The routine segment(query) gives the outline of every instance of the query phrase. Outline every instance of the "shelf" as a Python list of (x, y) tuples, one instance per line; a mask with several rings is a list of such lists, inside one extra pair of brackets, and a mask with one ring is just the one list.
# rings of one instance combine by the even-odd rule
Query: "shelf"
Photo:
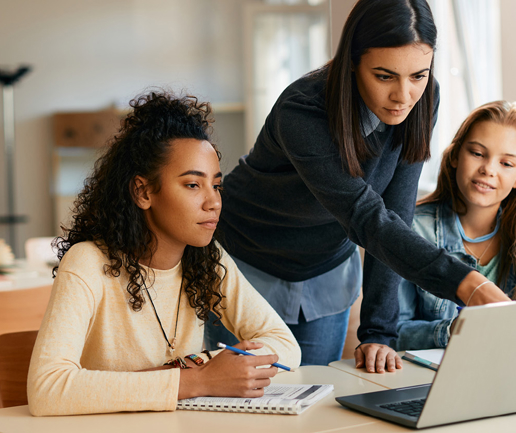
[(233, 103), (213, 103), (211, 104), (214, 114), (231, 113), (239, 113), (244, 112), (246, 106), (242, 103), (235, 102)]

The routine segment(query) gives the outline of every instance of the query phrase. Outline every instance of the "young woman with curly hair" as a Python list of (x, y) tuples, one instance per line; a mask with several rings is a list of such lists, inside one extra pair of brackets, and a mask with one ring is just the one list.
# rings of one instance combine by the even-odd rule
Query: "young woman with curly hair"
[[(132, 100), (133, 109), (107, 151), (96, 163), (94, 171), (76, 201), (72, 227), (55, 241), (61, 263), (53, 270), (56, 277), (50, 302), (35, 345), (28, 378), (28, 399), (31, 413), (39, 416), (149, 410), (174, 410), (178, 399), (202, 395), (259, 397), (277, 371), (276, 367), (259, 368), (279, 361), (294, 367), (300, 363), (300, 350), (291, 332), (270, 306), (250, 285), (214, 238), (221, 208), (221, 189), (220, 154), (209, 139), (211, 107), (190, 96), (179, 97), (158, 91)], [(255, 351), (256, 357), (242, 357), (228, 351), (202, 352), (203, 327), (211, 310), (241, 341), (239, 348)]]

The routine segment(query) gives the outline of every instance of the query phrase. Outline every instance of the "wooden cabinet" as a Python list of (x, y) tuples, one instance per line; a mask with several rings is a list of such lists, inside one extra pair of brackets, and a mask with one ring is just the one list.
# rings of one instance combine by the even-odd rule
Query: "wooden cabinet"
[(57, 113), (53, 115), (54, 130), (53, 171), (52, 189), (54, 200), (54, 216), (55, 225), (54, 230), (56, 234), (62, 234), (61, 225), (69, 226), (74, 200), (84, 185), (84, 181), (91, 173), (95, 161), (102, 152), (109, 141), (118, 131), (120, 127), (120, 122), (126, 112), (113, 108), (91, 112), (73, 112)]
[[(56, 235), (62, 234), (61, 225), (69, 226), (74, 202), (78, 194), (83, 187), (84, 181), (92, 172), (95, 161), (102, 153), (112, 137), (119, 131), (121, 121), (128, 112), (112, 108), (94, 112), (78, 112), (56, 113), (53, 118), (54, 126), (53, 171), (52, 189), (54, 200), (54, 230)], [(228, 103), (220, 104), (214, 103), (212, 106), (214, 119), (212, 139), (222, 153), (221, 167), (222, 173), (229, 173), (238, 162), (238, 158), (246, 152), (245, 144), (244, 109), (243, 103)]]

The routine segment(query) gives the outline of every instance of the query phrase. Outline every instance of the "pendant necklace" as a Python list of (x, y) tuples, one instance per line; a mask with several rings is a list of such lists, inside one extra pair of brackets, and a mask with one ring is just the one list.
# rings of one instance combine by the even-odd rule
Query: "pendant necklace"
[(147, 287), (145, 283), (143, 284), (148, 296), (150, 300), (155, 313), (157, 319), (167, 344), (167, 355), (172, 356), (175, 349), (177, 330), (179, 315), (181, 297), (182, 291), (183, 281), (182, 279), (179, 293), (177, 310), (176, 314), (176, 318), (174, 336), (171, 340), (169, 340), (163, 327), (160, 319), (152, 299), (150, 295)]
[[(465, 233), (459, 218), (458, 214), (456, 214), (456, 224), (460, 234), (463, 240), (463, 244), (466, 250), (477, 260), (477, 264), (481, 265), (480, 261), (487, 251), (493, 242), (501, 224), (501, 215), (502, 211), (501, 206), (497, 213), (495, 229), (492, 232), (477, 238), (469, 238)], [(480, 256), (478, 258), (468, 247), (465, 242), (474, 243), (480, 243), (490, 239), (491, 240), (486, 247)]]
[(477, 257), (468, 247), (463, 240), (463, 244), (466, 250), (477, 260), (477, 264), (481, 266), (481, 260), (493, 242), (495, 238), (496, 237), (492, 237), (490, 242), (489, 242), (487, 246), (482, 253), (477, 259)]

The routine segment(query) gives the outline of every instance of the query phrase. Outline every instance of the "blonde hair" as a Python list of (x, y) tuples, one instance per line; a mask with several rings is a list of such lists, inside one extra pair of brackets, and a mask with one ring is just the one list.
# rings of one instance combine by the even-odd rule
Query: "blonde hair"
[[(493, 122), (499, 125), (516, 128), (516, 103), (501, 100), (488, 103), (473, 110), (461, 125), (450, 145), (443, 153), (436, 190), (432, 193), (418, 201), (418, 205), (427, 203), (451, 201), (453, 211), (461, 216), (467, 213), (467, 207), (460, 194), (456, 179), (456, 170), (452, 165), (452, 161), (457, 161), (460, 150), (467, 135), (476, 124), (482, 122)], [(512, 189), (508, 196), (502, 202), (501, 230), (502, 250), (501, 271), (498, 278), (497, 285), (506, 281), (512, 264), (516, 268), (516, 190)]]

